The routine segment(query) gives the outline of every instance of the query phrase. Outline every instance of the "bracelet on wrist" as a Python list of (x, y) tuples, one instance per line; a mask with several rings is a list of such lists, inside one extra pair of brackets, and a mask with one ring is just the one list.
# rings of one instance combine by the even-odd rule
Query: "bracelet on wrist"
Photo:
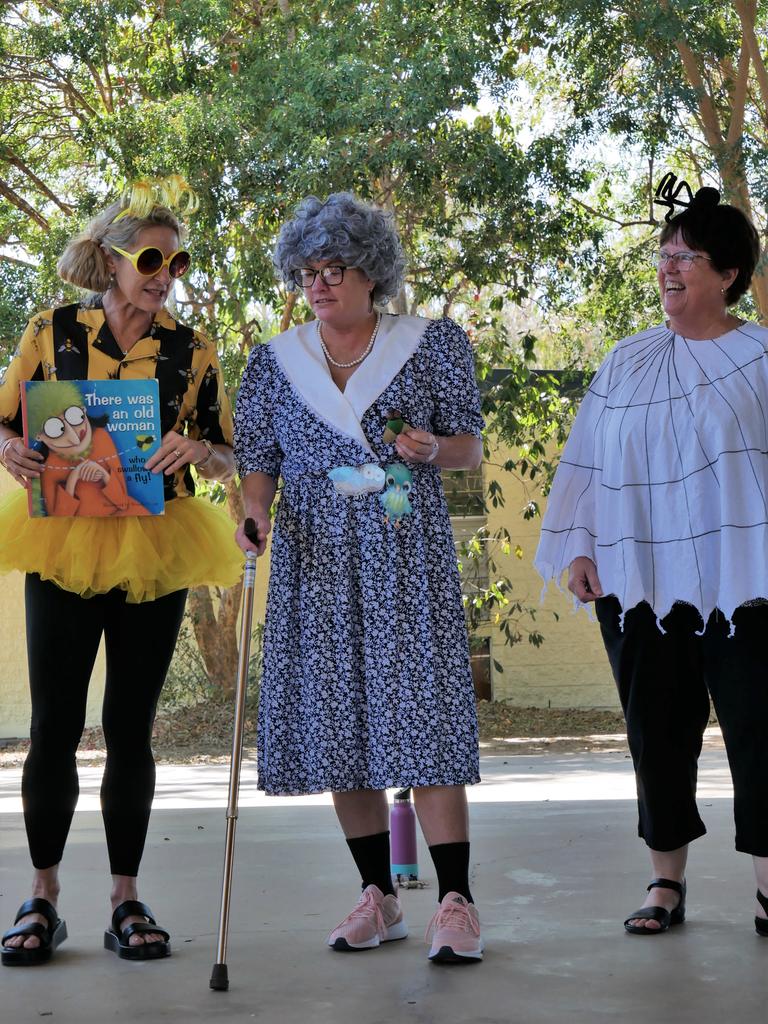
[(217, 454), (211, 442), (206, 439), (200, 439), (200, 443), (202, 443), (207, 451), (206, 455), (200, 460), (194, 463), (196, 469), (202, 468), (211, 458)]
[(439, 441), (435, 436), (433, 440), (432, 450), (425, 460), (426, 463), (432, 463), (438, 455), (439, 449)]
[(12, 442), (17, 439), (15, 435), (11, 437), (7, 438), (0, 444), (0, 462), (5, 466), (5, 459), (6, 453)]

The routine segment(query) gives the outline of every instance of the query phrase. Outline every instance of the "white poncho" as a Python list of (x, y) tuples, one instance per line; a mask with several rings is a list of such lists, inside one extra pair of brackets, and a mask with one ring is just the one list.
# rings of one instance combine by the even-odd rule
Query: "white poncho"
[(661, 619), (678, 600), (696, 606), (705, 622), (715, 607), (730, 619), (735, 607), (768, 594), (768, 330), (747, 322), (717, 339), (690, 341), (661, 325), (620, 341), (599, 368), (582, 403), (558, 468), (545, 514), (535, 565), (545, 580), (558, 580), (574, 558), (585, 555), (595, 562), (604, 594), (615, 594), (625, 611), (646, 600)]

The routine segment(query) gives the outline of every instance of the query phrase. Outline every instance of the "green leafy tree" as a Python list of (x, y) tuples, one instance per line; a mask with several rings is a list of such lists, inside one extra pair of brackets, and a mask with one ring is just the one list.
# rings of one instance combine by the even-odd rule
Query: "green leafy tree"
[[(502, 104), (493, 115), (463, 117), (485, 91), (506, 95), (505, 40), (512, 26), (506, 5), (485, 0), (455, 4), (305, 2), (247, 3), (236, 0), (41, 0), (6, 3), (0, 29), (0, 261), (3, 285), (0, 333), (9, 345), (32, 308), (65, 300), (69, 293), (54, 276), (55, 259), (77, 226), (132, 178), (178, 172), (190, 179), (202, 199), (193, 227), (194, 266), (179, 301), (181, 316), (204, 327), (220, 346), (230, 387), (234, 388), (250, 346), (308, 312), (274, 281), (270, 252), (279, 225), (300, 197), (348, 188), (387, 207), (395, 216), (411, 261), (407, 287), (395, 304), (398, 310), (446, 313), (474, 304), (519, 302), (535, 290), (556, 291), (556, 266), (590, 229), (591, 213), (572, 206), (553, 206), (542, 183), (563, 193), (589, 184), (586, 175), (569, 164), (567, 140), (554, 135), (526, 149), (519, 142), (513, 119)], [(200, 589), (191, 599), (196, 631), (208, 671), (223, 689), (232, 684), (239, 588), (218, 597)], [(523, 373), (510, 375), (506, 393), (498, 390), (493, 414), (507, 430), (506, 405), (519, 406), (518, 434), (534, 424), (537, 393), (527, 389)], [(511, 358), (515, 347), (497, 336), (488, 352)], [(231, 488), (227, 496), (236, 517), (239, 497)]]
[[(590, 164), (591, 189), (560, 199), (580, 207), (607, 225), (607, 257), (586, 267), (581, 282), (587, 290), (586, 318), (609, 323), (613, 340), (627, 327), (637, 329), (653, 307), (651, 278), (639, 257), (649, 252), (663, 211), (653, 205), (653, 188), (668, 167), (685, 174), (692, 185), (718, 184), (727, 200), (744, 209), (765, 235), (768, 194), (768, 83), (764, 42), (768, 28), (768, 6), (761, 0), (736, 0), (732, 3), (708, 4), (693, 0), (619, 0), (609, 5), (593, 0), (558, 0), (545, 4), (521, 2), (508, 5), (511, 26), (505, 60), (510, 76), (526, 82), (534, 106), (558, 109), (561, 134), (570, 138), (576, 164)], [(753, 282), (751, 312), (768, 317), (768, 265), (763, 261)]]

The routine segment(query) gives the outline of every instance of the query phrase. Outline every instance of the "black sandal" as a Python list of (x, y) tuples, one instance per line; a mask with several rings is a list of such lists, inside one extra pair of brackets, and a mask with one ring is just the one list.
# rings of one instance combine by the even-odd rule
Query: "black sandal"
[[(48, 962), (56, 949), (67, 937), (66, 923), (59, 918), (56, 910), (50, 902), (41, 898), (31, 898), (22, 904), (16, 916), (13, 927), (2, 936), (2, 964), (8, 966), (32, 966)], [(37, 948), (13, 947), (6, 947), (6, 940), (18, 936), (35, 936), (41, 941)], [(37, 922), (16, 926), (17, 922), (23, 917), (33, 913), (46, 917), (47, 925)]]
[[(765, 919), (755, 916), (755, 927), (757, 934), (764, 937), (768, 937), (768, 919)], [(768, 899), (758, 888), (756, 895), (758, 901), (762, 908), (768, 913)]]
[[(171, 955), (170, 936), (168, 932), (157, 926), (149, 906), (135, 900), (126, 900), (115, 909), (112, 918), (112, 928), (104, 932), (104, 948), (115, 953), (121, 958), (131, 960), (142, 960), (163, 958)], [(129, 939), (133, 934), (157, 933), (163, 936), (163, 940), (135, 945), (129, 945)], [(146, 922), (131, 923), (121, 930), (121, 923), (129, 916), (142, 916), (146, 918)]]
[[(625, 929), (628, 933), (638, 935), (644, 934), (649, 935), (660, 934), (666, 931), (673, 925), (682, 923), (685, 919), (686, 881), (679, 882), (663, 878), (656, 878), (648, 885), (647, 891), (657, 887), (670, 889), (679, 893), (680, 897), (678, 905), (671, 911), (659, 906), (642, 908), (631, 914), (624, 922)], [(659, 922), (659, 929), (650, 929), (643, 926), (633, 925), (628, 922), (636, 919), (651, 920)], [(768, 921), (765, 921), (766, 929), (768, 935)]]

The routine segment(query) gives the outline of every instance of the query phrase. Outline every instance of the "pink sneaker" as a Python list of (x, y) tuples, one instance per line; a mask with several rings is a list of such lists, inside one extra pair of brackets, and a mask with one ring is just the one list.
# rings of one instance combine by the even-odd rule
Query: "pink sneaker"
[(353, 911), (330, 933), (327, 942), (335, 951), (355, 951), (378, 947), (380, 943), (407, 937), (408, 931), (402, 912), (400, 902), (396, 896), (389, 894), (385, 896), (377, 886), (372, 884), (366, 887)]
[(428, 957), (430, 961), (438, 963), (464, 963), (480, 961), (483, 956), (483, 945), (481, 937), (478, 913), (474, 905), (469, 903), (464, 897), (455, 892), (449, 892), (443, 899), (428, 926), (426, 936), (427, 942), (431, 937), (432, 943)]

